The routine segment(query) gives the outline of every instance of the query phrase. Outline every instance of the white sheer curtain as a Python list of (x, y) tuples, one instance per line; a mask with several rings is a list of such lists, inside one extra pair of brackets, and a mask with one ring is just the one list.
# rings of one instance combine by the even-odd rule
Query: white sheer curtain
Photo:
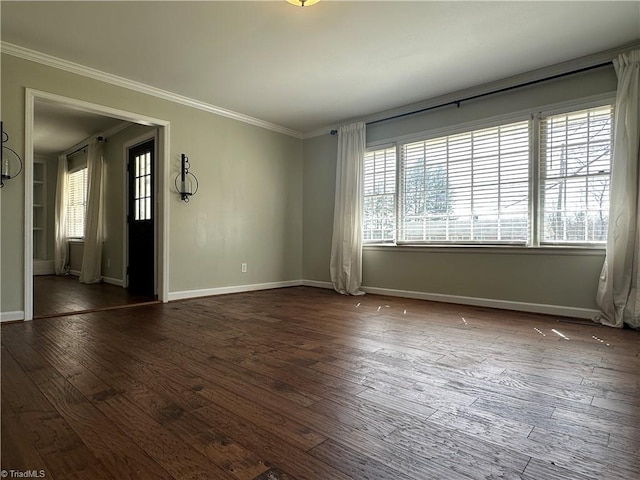
[(621, 327), (626, 324), (636, 329), (640, 328), (640, 231), (639, 227), (640, 203), (639, 187), (640, 179), (640, 50), (636, 50), (621, 55), (613, 62), (618, 78), (614, 130), (614, 141), (610, 193), (609, 229), (605, 261), (599, 283), (597, 301), (602, 312), (595, 319), (606, 325)]
[(87, 157), (87, 200), (85, 222), (84, 250), (80, 275), (80, 282), (89, 284), (102, 282), (101, 265), (102, 261), (103, 229), (103, 145), (101, 141), (93, 140), (88, 144)]
[(363, 165), (365, 150), (365, 125), (362, 121), (338, 128), (338, 145), (333, 233), (330, 267), (331, 279), (335, 290), (342, 294), (360, 295), (364, 293), (360, 289), (362, 281), (362, 229)]
[(56, 275), (62, 275), (67, 274), (69, 270), (68, 259), (68, 243), (66, 218), (67, 210), (67, 192), (68, 176), (67, 155), (58, 155), (58, 162), (54, 218), (55, 216), (54, 233), (54, 266)]

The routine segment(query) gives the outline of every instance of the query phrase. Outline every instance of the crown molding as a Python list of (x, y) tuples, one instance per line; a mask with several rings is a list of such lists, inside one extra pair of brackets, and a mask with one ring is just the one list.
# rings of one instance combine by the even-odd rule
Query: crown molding
[(280, 133), (297, 138), (303, 138), (303, 134), (298, 131), (230, 110), (177, 94), (132, 80), (95, 69), (17, 45), (2, 41), (0, 45), (0, 51), (9, 55), (93, 79), (176, 103), (194, 108)]
[[(474, 96), (533, 81), (537, 81), (611, 61), (619, 55), (640, 47), (640, 43), (636, 41), (611, 49), (534, 70), (480, 85), (435, 97), (419, 102), (371, 114), (364, 117), (348, 119), (338, 124), (342, 125), (357, 121), (372, 122), (379, 121), (386, 118), (408, 113)], [(302, 138), (307, 139), (323, 135), (329, 134), (331, 130), (336, 129), (336, 123), (303, 134)]]

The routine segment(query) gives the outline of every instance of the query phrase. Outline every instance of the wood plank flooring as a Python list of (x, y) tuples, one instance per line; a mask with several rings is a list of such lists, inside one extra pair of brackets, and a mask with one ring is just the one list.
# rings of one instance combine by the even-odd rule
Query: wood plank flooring
[(42, 471), (47, 479), (219, 479), (223, 480), (480, 479), (626, 480), (640, 478), (640, 332), (607, 328), (595, 324), (543, 316), (379, 296), (346, 297), (327, 290), (299, 287), (198, 299), (1, 325), (2, 470)]
[(84, 284), (79, 282), (77, 277), (69, 275), (65, 276), (47, 275), (45, 276), (34, 276), (34, 318), (43, 318), (64, 315), (70, 313), (78, 313), (109, 309), (151, 302), (156, 301), (155, 297), (130, 294), (127, 290), (119, 286), (104, 283), (96, 284)]

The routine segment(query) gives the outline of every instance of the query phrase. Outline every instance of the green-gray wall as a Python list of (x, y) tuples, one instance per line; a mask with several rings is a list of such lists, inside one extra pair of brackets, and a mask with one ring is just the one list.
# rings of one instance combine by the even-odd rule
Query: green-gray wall
[[(24, 157), (25, 87), (106, 106), (170, 122), (170, 144), (171, 176), (177, 174), (181, 152), (189, 155), (193, 172), (199, 177), (200, 189), (188, 204), (180, 201), (178, 194), (169, 193), (168, 292), (201, 291), (221, 287), (292, 281), (302, 278), (302, 141), (296, 138), (176, 103), (8, 55), (3, 53), (1, 76), (2, 119), (11, 139), (11, 147)], [(2, 313), (24, 310), (24, 175), (8, 184), (1, 192), (0, 273), (0, 305)], [(248, 272), (243, 274), (240, 268), (242, 262), (248, 263)]]
[[(365, 246), (363, 254), (363, 286), (390, 291), (416, 292), (444, 299), (462, 300), (466, 297), (501, 301), (504, 306), (509, 302), (566, 307), (574, 309), (596, 309), (595, 297), (598, 279), (604, 258), (604, 250), (593, 251), (529, 249), (408, 247), (378, 246)], [(460, 108), (448, 107), (418, 115), (374, 125), (367, 128), (367, 143), (381, 142), (397, 137), (484, 119), (615, 91), (616, 77), (613, 68), (604, 68), (460, 104)], [(313, 282), (330, 282), (329, 266), (334, 200), (337, 138), (328, 134), (304, 140), (303, 209), (303, 278)]]

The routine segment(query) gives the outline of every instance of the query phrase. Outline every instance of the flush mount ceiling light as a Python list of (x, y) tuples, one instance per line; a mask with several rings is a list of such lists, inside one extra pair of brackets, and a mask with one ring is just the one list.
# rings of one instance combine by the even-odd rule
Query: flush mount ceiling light
[(287, 0), (287, 2), (293, 5), (302, 7), (309, 6), (316, 4), (320, 0)]

